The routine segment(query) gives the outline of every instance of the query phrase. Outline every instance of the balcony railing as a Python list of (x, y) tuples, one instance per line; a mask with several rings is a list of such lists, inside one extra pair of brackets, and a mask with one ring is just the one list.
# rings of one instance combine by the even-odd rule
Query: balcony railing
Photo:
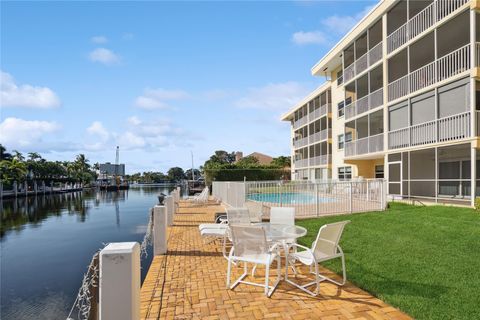
[(368, 111), (382, 105), (383, 103), (383, 87), (365, 96), (353, 102), (345, 107), (345, 116), (346, 120), (354, 117), (355, 116)]
[(309, 159), (299, 159), (301, 160), (296, 160), (295, 163), (295, 167), (299, 168), (303, 167), (307, 167), (309, 162), (308, 163)]
[(304, 137), (304, 138), (299, 139), (295, 141), (294, 142), (294, 147), (297, 148), (298, 148), (308, 145), (309, 141), (308, 137)]
[(428, 29), (436, 23), (454, 12), (468, 2), (470, 0), (436, 0), (404, 24), (387, 36), (387, 52), (390, 53), (397, 49), (423, 32)]
[(297, 129), (302, 126), (308, 123), (308, 116), (306, 115), (294, 122), (293, 127), (295, 129)]
[(443, 80), (470, 69), (470, 45), (468, 44), (460, 48), (439, 58), (436, 60), (388, 84), (388, 101), (392, 101), (424, 88)]
[(327, 104), (320, 106), (320, 107), (309, 114), (309, 121), (312, 121), (317, 119), (325, 115), (329, 112), (331, 112), (331, 104)]
[(343, 79), (345, 83), (349, 82), (352, 79), (357, 75), (361, 73), (377, 62), (382, 59), (382, 42), (377, 44), (366, 53), (364, 54), (351, 64), (344, 69), (343, 74)]
[(322, 155), (314, 157), (313, 157), (309, 159), (309, 165), (311, 166), (326, 165), (330, 163), (331, 163), (331, 156), (329, 155)]
[(388, 137), (388, 143), (389, 149), (395, 149), (423, 145), (440, 142), (452, 141), (466, 138), (471, 136), (470, 119), (470, 112), (466, 112), (434, 120), (413, 126), (400, 129), (389, 132)]
[(371, 136), (348, 142), (345, 145), (345, 156), (347, 157), (365, 154), (378, 152), (383, 151), (383, 147), (384, 135), (383, 133)]
[(331, 137), (331, 129), (325, 129), (315, 133), (309, 137), (309, 142), (310, 144), (314, 143), (328, 139), (328, 137)]

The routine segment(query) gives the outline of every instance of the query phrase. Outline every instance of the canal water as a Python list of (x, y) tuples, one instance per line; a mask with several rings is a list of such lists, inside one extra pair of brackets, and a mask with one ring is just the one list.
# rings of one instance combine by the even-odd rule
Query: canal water
[[(157, 195), (161, 192), (166, 193), (170, 191), (164, 188), (143, 186), (117, 192), (102, 192), (90, 191), (5, 200), (1, 202), (0, 244), (1, 248), (0, 301), (0, 319), (6, 320), (41, 319), (58, 319), (65, 320), (77, 294), (81, 281), (93, 254), (107, 242), (142, 241), (148, 224), (149, 209), (157, 203)], [(145, 276), (152, 258), (152, 249), (148, 247), (148, 256), (142, 259), (142, 282)]]

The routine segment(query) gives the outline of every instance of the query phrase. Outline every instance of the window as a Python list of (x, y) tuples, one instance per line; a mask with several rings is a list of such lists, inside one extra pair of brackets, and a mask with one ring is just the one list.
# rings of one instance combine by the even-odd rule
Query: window
[(341, 71), (337, 72), (337, 85), (339, 85), (343, 83), (343, 70), (339, 70)]
[(375, 178), (379, 179), (383, 179), (384, 177), (384, 165), (378, 165), (376, 166), (375, 167)]
[(340, 134), (342, 135), (338, 135), (338, 149), (340, 150), (344, 148), (344, 134)]
[(349, 180), (352, 178), (352, 174), (351, 167), (339, 167), (338, 170), (338, 179), (341, 180)]
[(344, 137), (345, 143), (347, 142), (351, 142), (352, 140), (352, 132), (349, 132), (345, 133), (345, 139)]
[(344, 108), (345, 104), (343, 100), (342, 103), (341, 101), (338, 105), (338, 117), (343, 117), (344, 115)]

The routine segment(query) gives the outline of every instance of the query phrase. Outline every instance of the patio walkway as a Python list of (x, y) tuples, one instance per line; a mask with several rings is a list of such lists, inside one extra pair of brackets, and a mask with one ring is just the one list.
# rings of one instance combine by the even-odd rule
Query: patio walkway
[[(271, 298), (264, 297), (263, 288), (239, 284), (233, 291), (225, 288), (227, 262), (222, 256), (220, 243), (215, 242), (205, 245), (198, 231), (198, 224), (206, 222), (212, 222), (215, 212), (225, 211), (221, 206), (215, 205), (193, 208), (182, 202), (179, 212), (175, 218), (174, 226), (169, 229), (168, 240), (168, 252), (166, 256), (155, 256), (141, 290), (141, 319), (305, 319), (411, 319), (410, 317), (349, 283), (340, 288), (335, 285), (325, 282), (321, 284), (321, 295), (314, 298), (283, 282), (277, 288)], [(259, 268), (253, 281), (263, 282), (263, 269)], [(244, 268), (238, 268), (232, 275), (239, 276)], [(300, 269), (301, 274), (307, 269)], [(276, 273), (272, 271), (274, 280)]]

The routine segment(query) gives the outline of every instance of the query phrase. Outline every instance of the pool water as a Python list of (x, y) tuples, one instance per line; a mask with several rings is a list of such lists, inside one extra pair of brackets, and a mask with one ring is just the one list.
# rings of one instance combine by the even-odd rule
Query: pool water
[[(315, 204), (316, 197), (312, 194), (302, 193), (280, 193), (282, 194), (276, 193), (259, 193), (255, 194), (251, 194), (247, 196), (248, 199), (253, 201), (274, 203), (291, 204)], [(330, 198), (319, 197), (318, 199), (319, 203), (333, 202), (334, 200)]]

